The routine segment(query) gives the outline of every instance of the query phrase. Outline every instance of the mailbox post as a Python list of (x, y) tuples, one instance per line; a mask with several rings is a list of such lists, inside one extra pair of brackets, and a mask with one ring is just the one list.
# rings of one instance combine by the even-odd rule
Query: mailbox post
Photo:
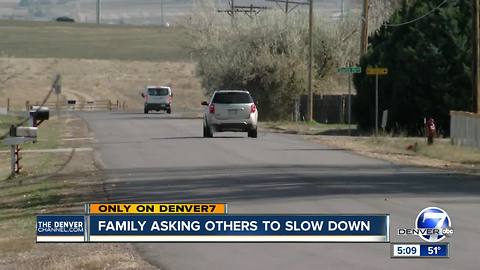
[[(3, 144), (6, 145), (10, 146), (11, 158), (11, 176), (13, 176), (20, 172), (19, 156), (20, 148), (18, 148), (18, 146), (27, 142), (35, 142), (37, 138), (36, 135), (37, 134), (36, 130), (34, 131), (22, 131), (25, 132), (29, 133), (36, 136), (34, 137), (20, 137), (12, 136), (8, 137), (3, 140)], [(27, 127), (22, 127), (25, 128)]]
[(30, 126), (35, 127), (36, 127), (42, 123), (44, 121), (49, 119), (49, 115), (50, 115), (48, 107), (32, 106), (32, 108), (30, 111)]
[(29, 142), (36, 142), (38, 135), (38, 126), (44, 121), (49, 119), (49, 109), (46, 107), (33, 106), (30, 112), (30, 127), (15, 127), (13, 124), (10, 128), (9, 136), (3, 140), (3, 144), (10, 146), (11, 158), (11, 177), (19, 173), (21, 168), (19, 161), (20, 161), (20, 149), (19, 145)]
[[(49, 119), (50, 113), (48, 107), (38, 106), (34, 106), (30, 107), (29, 101), (26, 101), (26, 109), (29, 113), (29, 127), (17, 127), (13, 125), (10, 128), (9, 136), (3, 140), (3, 144), (10, 146), (11, 152), (11, 177), (20, 172), (21, 167), (19, 163), (20, 159), (20, 152), (21, 148), (18, 146), (27, 142), (36, 142), (38, 135), (38, 126), (44, 121)], [(51, 91), (55, 91), (57, 95), (57, 113), (58, 111), (58, 96), (61, 92), (61, 79), (60, 75), (57, 75), (52, 87)], [(46, 100), (42, 103), (45, 104)], [(49, 92), (48, 98), (51, 92)]]

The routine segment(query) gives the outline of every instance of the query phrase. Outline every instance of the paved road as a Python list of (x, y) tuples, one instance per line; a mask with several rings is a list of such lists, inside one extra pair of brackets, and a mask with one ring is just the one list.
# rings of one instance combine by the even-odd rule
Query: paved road
[(122, 202), (144, 201), (177, 202), (228, 202), (230, 213), (391, 213), (392, 241), (420, 241), (420, 238), (403, 238), (395, 235), (396, 228), (412, 227), (419, 210), (429, 206), (443, 207), (450, 215), (455, 231), (451, 241), (451, 259), (422, 260), (418, 259), (389, 259), (390, 246), (386, 244), (215, 244), (135, 244), (141, 255), (151, 263), (164, 269), (367, 269), (479, 269), (480, 259), (478, 252), (480, 245), (480, 180), (478, 176), (468, 176), (433, 170), (398, 166), (385, 162), (354, 155), (341, 149), (334, 149), (308, 141), (299, 136), (267, 133), (260, 133), (258, 139), (246, 138), (245, 134), (225, 133), (213, 139), (201, 139), (201, 120), (155, 114), (148, 115), (129, 113), (86, 113), (81, 115), (89, 124), (95, 134), (96, 142), (93, 147), (99, 152), (109, 179), (106, 186), (110, 200)]

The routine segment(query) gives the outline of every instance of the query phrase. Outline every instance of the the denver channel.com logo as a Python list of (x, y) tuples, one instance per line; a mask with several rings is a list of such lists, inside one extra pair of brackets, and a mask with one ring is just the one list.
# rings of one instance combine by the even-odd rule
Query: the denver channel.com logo
[(430, 242), (438, 242), (448, 237), (452, 236), (454, 231), (452, 227), (452, 223), (450, 218), (446, 211), (440, 208), (436, 207), (427, 207), (421, 211), (417, 216), (415, 222), (415, 229), (408, 228), (404, 228), (398, 229), (398, 235), (417, 235), (425, 241)]

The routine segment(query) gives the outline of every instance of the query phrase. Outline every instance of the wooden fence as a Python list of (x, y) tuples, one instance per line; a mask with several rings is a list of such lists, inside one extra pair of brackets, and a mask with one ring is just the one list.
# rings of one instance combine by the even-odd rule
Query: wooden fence
[[(125, 101), (119, 101), (113, 102), (110, 100), (105, 99), (105, 100), (82, 101), (76, 100), (63, 100), (59, 101), (57, 106), (57, 102), (53, 101), (46, 102), (43, 106), (49, 107), (49, 109), (53, 111), (58, 109), (60, 111), (111, 111), (124, 110), (128, 107)], [(26, 103), (26, 109), (33, 105), (39, 105), (41, 102), (31, 103), (28, 100)]]
[(452, 111), (450, 113), (451, 117), (450, 130), (450, 135), (452, 142), (457, 145), (462, 145), (480, 148), (480, 114), (475, 114), (466, 112)]

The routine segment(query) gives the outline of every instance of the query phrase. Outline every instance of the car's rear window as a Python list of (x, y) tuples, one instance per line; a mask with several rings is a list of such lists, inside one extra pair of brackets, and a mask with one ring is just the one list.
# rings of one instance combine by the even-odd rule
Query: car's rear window
[(169, 94), (169, 92), (168, 88), (149, 88), (148, 90), (148, 94), (151, 96), (165, 96)]
[(253, 101), (251, 97), (248, 93), (242, 92), (227, 92), (223, 93), (216, 93), (213, 99), (213, 103), (222, 104), (226, 104), (245, 103), (252, 103)]

